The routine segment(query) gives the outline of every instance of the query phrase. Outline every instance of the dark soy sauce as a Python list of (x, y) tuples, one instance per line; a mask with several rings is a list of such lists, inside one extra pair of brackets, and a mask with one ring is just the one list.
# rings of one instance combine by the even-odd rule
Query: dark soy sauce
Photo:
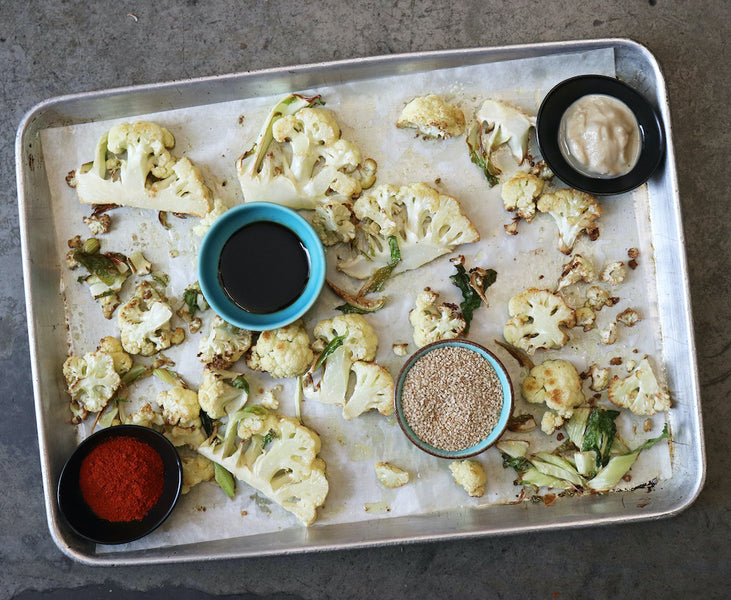
[(266, 221), (261, 221), (246, 225), (233, 234), (224, 245), (219, 262), (219, 279), (224, 291), (231, 301), (247, 312), (258, 314), (269, 314), (283, 309), (292, 304), (304, 291), (310, 275), (310, 265), (309, 254), (298, 236), (284, 225)]

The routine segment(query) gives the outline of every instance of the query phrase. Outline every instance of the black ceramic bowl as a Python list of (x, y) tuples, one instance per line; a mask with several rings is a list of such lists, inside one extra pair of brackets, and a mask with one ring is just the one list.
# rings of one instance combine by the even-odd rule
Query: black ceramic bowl
[[(161, 525), (171, 513), (181, 493), (183, 476), (182, 463), (174, 446), (165, 436), (149, 428), (133, 425), (120, 425), (103, 429), (91, 435), (80, 444), (65, 464), (60, 477), (57, 492), (57, 498), (60, 510), (73, 530), (81, 536), (95, 543), (112, 545), (131, 542), (148, 534)], [(154, 505), (143, 519), (129, 522), (112, 522), (98, 517), (84, 500), (79, 483), (79, 476), (82, 462), (89, 453), (101, 443), (113, 438), (127, 436), (148, 444), (161, 456), (164, 467), (164, 479), (163, 490), (158, 502)]]
[[(544, 98), (537, 115), (536, 132), (539, 145), (544, 160), (557, 177), (572, 187), (585, 192), (600, 195), (618, 194), (632, 190), (646, 182), (658, 166), (664, 154), (665, 142), (661, 118), (649, 102), (630, 86), (614, 78), (596, 75), (584, 75), (565, 80), (553, 88)], [(592, 177), (577, 171), (564, 157), (559, 144), (559, 131), (562, 118), (567, 109), (578, 99), (590, 94), (600, 94), (614, 97), (628, 106), (637, 120), (641, 137), (641, 150), (636, 164), (628, 173), (615, 177)]]

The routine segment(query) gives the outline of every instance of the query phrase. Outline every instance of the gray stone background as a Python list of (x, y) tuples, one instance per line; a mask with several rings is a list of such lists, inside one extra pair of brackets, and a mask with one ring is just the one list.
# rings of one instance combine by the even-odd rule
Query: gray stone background
[[(552, 0), (376, 1), (233, 1), (0, 0), (0, 257), (0, 407), (0, 598), (51, 598), (226, 597), (282, 599), (359, 598), (691, 598), (727, 598), (731, 593), (729, 560), (731, 473), (729, 433), (731, 333), (728, 194), (729, 107), (729, 2), (722, 0)], [(500, 45), (600, 37), (629, 37), (647, 46), (661, 62), (669, 89), (698, 351), (708, 462), (706, 487), (692, 507), (677, 517), (656, 522), (445, 543), (433, 543), (311, 555), (130, 568), (87, 568), (68, 559), (55, 546), (46, 528), (33, 409), (20, 258), (13, 139), (22, 115), (39, 101), (63, 94), (303, 63), (426, 50)]]

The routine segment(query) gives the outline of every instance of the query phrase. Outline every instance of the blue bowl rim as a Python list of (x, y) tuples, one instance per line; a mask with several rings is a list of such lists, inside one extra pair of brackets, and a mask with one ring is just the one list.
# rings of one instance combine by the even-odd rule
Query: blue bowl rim
[[(238, 205), (226, 211), (213, 223), (202, 240), (197, 263), (198, 279), (203, 295), (216, 314), (229, 323), (243, 329), (255, 331), (265, 331), (282, 327), (295, 321), (311, 308), (316, 301), (324, 284), (326, 273), (326, 261), (324, 248), (318, 235), (307, 220), (294, 210), (281, 205), (269, 202), (251, 202)], [(249, 313), (240, 308), (227, 297), (220, 284), (218, 277), (218, 266), (220, 255), (224, 245), (231, 235), (246, 225), (262, 221), (267, 221), (285, 226), (301, 239), (310, 254), (310, 277), (303, 293), (294, 303), (279, 311), (267, 314), (257, 314)]]
[[(536, 135), (543, 159), (559, 179), (577, 190), (598, 195), (610, 195), (623, 193), (639, 187), (649, 179), (658, 167), (665, 153), (665, 138), (662, 121), (658, 112), (643, 95), (626, 83), (613, 77), (601, 75), (581, 75), (564, 80), (552, 88), (545, 96), (538, 111), (536, 121)], [(642, 146), (637, 163), (629, 173), (615, 177), (591, 177), (578, 172), (564, 157), (558, 144), (558, 133), (561, 117), (573, 102), (584, 96), (593, 94), (601, 94), (614, 97), (623, 102), (632, 110), (638, 122), (642, 137)]]
[[(175, 446), (161, 433), (153, 429), (139, 425), (123, 424), (108, 427), (95, 432), (81, 442), (66, 461), (59, 477), (56, 493), (57, 504), (68, 525), (81, 537), (95, 543), (107, 545), (117, 545), (131, 542), (147, 535), (159, 527), (171, 514), (182, 492), (183, 478), (183, 465)], [(125, 436), (132, 437), (149, 445), (161, 455), (165, 468), (165, 480), (162, 494), (158, 502), (141, 521), (111, 522), (97, 517), (83, 499), (78, 482), (80, 466), (84, 458), (99, 444), (112, 438)]]
[[(406, 436), (412, 443), (423, 451), (439, 458), (454, 459), (464, 459), (480, 454), (496, 443), (505, 431), (514, 408), (514, 390), (512, 382), (507, 370), (503, 364), (494, 353), (478, 343), (464, 339), (451, 339), (438, 341), (424, 346), (412, 354), (403, 366), (398, 376), (394, 391), (394, 407), (398, 423)], [(486, 438), (474, 446), (458, 451), (449, 451), (434, 447), (418, 437), (411, 428), (403, 414), (401, 402), (402, 390), (406, 376), (410, 370), (419, 359), (429, 352), (438, 348), (451, 346), (465, 348), (475, 351), (488, 361), (495, 370), (502, 385), (503, 395), (503, 405), (497, 424)]]

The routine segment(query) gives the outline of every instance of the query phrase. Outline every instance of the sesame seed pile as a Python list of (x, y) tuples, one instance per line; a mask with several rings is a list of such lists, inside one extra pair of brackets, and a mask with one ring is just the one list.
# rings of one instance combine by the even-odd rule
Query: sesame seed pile
[(402, 406), (405, 418), (414, 432), (419, 438), (437, 448), (448, 451), (456, 451), (468, 448), (485, 439), (496, 425), (502, 408), (503, 397), (501, 385), (495, 371), (488, 361), (475, 351), (461, 347), (441, 347), (428, 352), (415, 363), (406, 376), (402, 391)]

